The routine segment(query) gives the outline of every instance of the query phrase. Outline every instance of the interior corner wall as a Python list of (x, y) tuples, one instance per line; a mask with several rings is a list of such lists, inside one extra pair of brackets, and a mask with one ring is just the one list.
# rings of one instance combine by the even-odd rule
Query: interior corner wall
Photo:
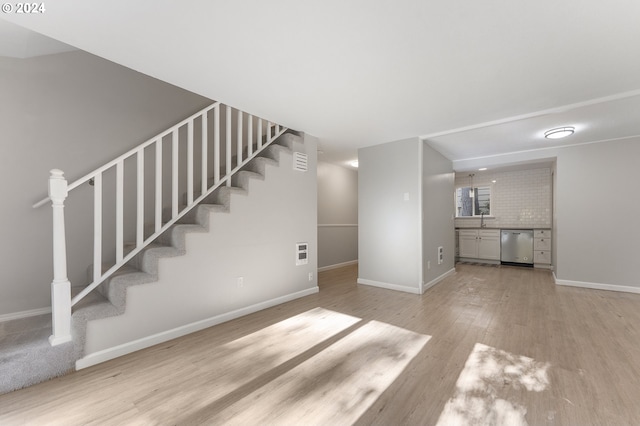
[(358, 175), (357, 171), (325, 162), (318, 162), (318, 169), (318, 265), (321, 270), (358, 261)]
[(637, 195), (638, 189), (637, 167), (640, 156), (640, 136), (629, 139), (570, 147), (558, 150), (556, 185), (557, 216), (556, 237), (557, 257), (556, 276), (559, 281), (615, 286), (611, 289), (627, 289), (637, 292), (640, 288), (637, 269), (638, 239), (640, 235), (640, 222), (634, 219), (640, 208), (640, 199)]
[[(435, 281), (455, 268), (455, 252), (454, 205), (453, 200), (455, 175), (453, 169), (452, 162), (423, 141), (423, 195), (422, 200), (423, 208), (422, 212), (423, 250), (423, 281), (427, 284)], [(438, 247), (443, 247), (443, 263), (438, 264)]]
[[(46, 196), (49, 169), (60, 168), (70, 182), (86, 174), (211, 103), (208, 99), (84, 52), (75, 51), (26, 59), (0, 57), (0, 124), (4, 136), (0, 145), (0, 178), (5, 183), (0, 191), (4, 201), (0, 231), (5, 242), (0, 249), (0, 316), (48, 308), (50, 304), (50, 284), (52, 280), (52, 240), (51, 209), (48, 205), (34, 210), (31, 205)], [(88, 264), (75, 264), (76, 255), (86, 253), (87, 249), (69, 242), (68, 249), (69, 277), (72, 283), (85, 282)], [(81, 211), (75, 212), (71, 200), (66, 208), (67, 222), (92, 222), (92, 212)]]
[(359, 283), (416, 293), (420, 292), (422, 274), (421, 195), (421, 142), (418, 137), (360, 149), (358, 153), (359, 164), (358, 179), (358, 213)]
[(554, 160), (552, 167), (551, 173), (552, 185), (551, 183), (552, 201), (552, 212), (551, 210), (552, 218), (552, 236), (551, 259), (551, 265), (554, 270), (557, 270), (557, 243), (558, 239), (557, 230), (558, 229), (557, 216), (557, 160)]
[(307, 154), (308, 158), (308, 178), (301, 184), (304, 192), (304, 209), (301, 214), (307, 217), (300, 220), (308, 236), (307, 241), (309, 245), (309, 267), (314, 272), (313, 277), (308, 284), (317, 288), (318, 282), (317, 272), (319, 265), (319, 246), (317, 229), (318, 217), (318, 176), (317, 172), (318, 164), (318, 152), (319, 139), (315, 136), (305, 133), (303, 135), (303, 145), (298, 145), (298, 150)]

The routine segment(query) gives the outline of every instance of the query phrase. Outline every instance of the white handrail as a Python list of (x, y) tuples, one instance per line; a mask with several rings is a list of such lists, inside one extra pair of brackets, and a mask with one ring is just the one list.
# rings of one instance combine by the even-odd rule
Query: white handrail
[[(34, 209), (52, 200), (54, 211), (54, 281), (52, 285), (52, 313), (54, 321), (53, 334), (49, 340), (53, 346), (70, 340), (71, 308), (135, 256), (199, 203), (222, 185), (231, 186), (231, 177), (288, 129), (268, 122), (263, 144), (262, 119), (247, 114), (247, 131), (246, 135), (247, 155), (243, 159), (243, 149), (245, 142), (243, 135), (243, 112), (236, 110), (236, 136), (233, 135), (232, 108), (225, 106), (225, 144), (221, 148), (220, 103), (216, 102), (70, 184), (64, 179), (62, 171), (52, 170), (49, 182), (49, 196), (33, 205)], [(93, 237), (93, 281), (74, 297), (70, 298), (70, 283), (67, 277), (66, 240), (64, 226), (64, 201), (70, 191), (88, 181), (94, 185), (93, 208), (94, 212)], [(145, 149), (153, 146), (155, 150), (154, 167), (154, 184), (150, 196), (155, 196), (152, 235), (145, 238)], [(125, 255), (124, 248), (124, 188), (135, 188), (136, 193), (135, 212), (135, 247)], [(103, 193), (103, 174), (115, 166), (115, 221), (103, 217)], [(103, 252), (103, 223), (115, 223), (115, 264), (106, 271), (102, 272)], [(200, 195), (195, 198), (194, 189), (195, 140), (194, 129), (196, 119), (201, 119), (200, 152), (201, 181)], [(169, 169), (163, 167), (163, 137), (171, 135), (171, 160)], [(136, 173), (130, 178), (136, 182), (126, 185), (127, 175), (124, 171), (125, 160), (135, 157)], [(163, 203), (163, 172), (170, 175), (170, 198)], [(180, 130), (185, 124), (187, 129), (186, 144), (186, 159), (182, 157)], [(186, 207), (179, 207), (180, 189), (186, 187)], [(170, 221), (162, 224), (162, 210), (170, 207)], [(186, 181), (181, 178), (181, 173), (182, 161), (186, 161)], [(208, 113), (213, 114), (213, 132), (208, 129)], [(253, 122), (255, 118), (258, 130), (253, 141)], [(233, 147), (236, 143), (236, 160), (233, 168)], [(221, 157), (225, 161), (223, 177), (221, 174)], [(209, 170), (209, 161), (213, 162), (213, 170)], [(213, 144), (213, 150), (209, 150), (209, 143)], [(258, 146), (254, 151), (253, 142)], [(209, 186), (210, 179), (214, 183)]]
[[(165, 136), (189, 122), (200, 116), (205, 114), (210, 110), (221, 104), (217, 102), (195, 113), (154, 137), (121, 155), (115, 159), (68, 185), (68, 191), (70, 191), (93, 178), (96, 174), (101, 173), (109, 169), (118, 163), (151, 145), (158, 140), (160, 140)], [(32, 205), (33, 208), (37, 208), (47, 203), (51, 199), (47, 197)]]

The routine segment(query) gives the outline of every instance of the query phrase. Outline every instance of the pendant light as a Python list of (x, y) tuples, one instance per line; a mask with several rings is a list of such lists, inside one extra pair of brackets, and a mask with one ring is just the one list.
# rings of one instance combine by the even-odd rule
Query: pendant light
[(474, 198), (474, 193), (473, 180), (474, 174), (469, 174), (470, 180), (470, 185), (469, 196), (470, 198)]

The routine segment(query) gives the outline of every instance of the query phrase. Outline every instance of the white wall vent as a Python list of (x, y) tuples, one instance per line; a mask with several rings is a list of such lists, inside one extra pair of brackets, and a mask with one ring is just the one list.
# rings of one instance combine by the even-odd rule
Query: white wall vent
[(304, 242), (300, 243), (296, 243), (296, 266), (309, 264), (308, 263), (308, 243)]
[(307, 172), (308, 168), (308, 158), (307, 154), (300, 152), (294, 152), (293, 159), (293, 169), (297, 171)]

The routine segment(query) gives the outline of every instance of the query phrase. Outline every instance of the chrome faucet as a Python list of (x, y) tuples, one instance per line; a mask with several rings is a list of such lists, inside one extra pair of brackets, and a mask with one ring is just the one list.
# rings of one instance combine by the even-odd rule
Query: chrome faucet
[(487, 225), (485, 224), (484, 223), (484, 212), (482, 212), (481, 215), (481, 220), (480, 227), (483, 228)]

